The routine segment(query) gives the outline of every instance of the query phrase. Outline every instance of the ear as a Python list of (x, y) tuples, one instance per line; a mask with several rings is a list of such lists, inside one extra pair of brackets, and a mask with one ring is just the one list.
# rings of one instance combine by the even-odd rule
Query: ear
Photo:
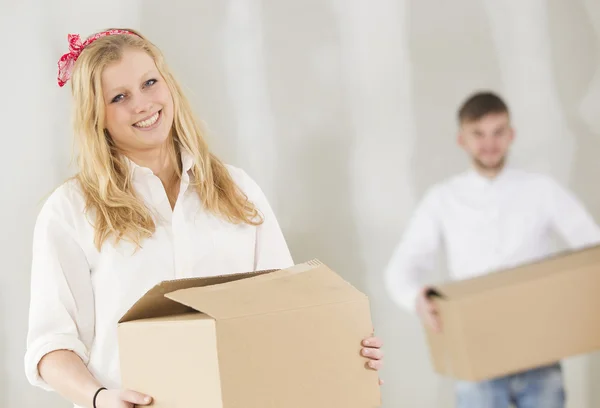
[(516, 132), (515, 131), (513, 127), (511, 125), (510, 130), (509, 137), (511, 142), (513, 142), (515, 137)]
[(466, 146), (465, 145), (465, 141), (463, 133), (459, 129), (459, 131), (457, 134), (457, 144), (462, 147)]

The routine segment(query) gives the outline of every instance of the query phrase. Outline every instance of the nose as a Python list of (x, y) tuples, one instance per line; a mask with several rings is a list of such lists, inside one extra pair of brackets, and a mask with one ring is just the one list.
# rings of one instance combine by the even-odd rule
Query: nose
[(489, 149), (489, 148), (493, 148), (497, 145), (497, 141), (494, 135), (486, 135), (483, 139), (483, 146)]
[(141, 114), (146, 113), (151, 111), (152, 107), (152, 103), (147, 96), (142, 93), (138, 93), (133, 96), (133, 109), (136, 114)]

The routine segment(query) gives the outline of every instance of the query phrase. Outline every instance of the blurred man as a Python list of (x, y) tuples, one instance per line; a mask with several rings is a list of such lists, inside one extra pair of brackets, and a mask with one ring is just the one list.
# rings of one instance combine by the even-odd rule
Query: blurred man
[[(557, 233), (571, 249), (576, 249), (600, 242), (600, 230), (590, 215), (576, 197), (548, 176), (511, 168), (506, 164), (509, 150), (514, 138), (508, 107), (500, 97), (492, 93), (477, 93), (466, 100), (458, 112), (459, 128), (458, 143), (470, 157), (471, 169), (430, 188), (418, 206), (385, 272), (386, 286), (392, 298), (399, 306), (416, 313), (425, 324), (436, 331), (443, 330), (437, 311), (426, 295), (427, 289), (419, 281), (435, 267), (436, 255), (442, 246), (446, 253), (449, 271), (452, 279), (463, 279), (547, 257), (553, 252), (553, 234)], [(551, 365), (505, 377), (477, 383), (457, 382), (457, 408), (508, 408), (512, 402), (518, 408), (562, 408), (566, 405), (560, 361)]]

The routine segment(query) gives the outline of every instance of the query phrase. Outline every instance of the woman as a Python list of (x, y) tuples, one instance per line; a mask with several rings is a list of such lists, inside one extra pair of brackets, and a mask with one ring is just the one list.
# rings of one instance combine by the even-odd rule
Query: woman
[[(80, 146), (79, 173), (52, 194), (41, 210), (34, 231), (30, 317), (27, 351), (25, 361), (27, 376), (32, 384), (54, 391), (81, 407), (114, 408), (149, 404), (152, 398), (130, 390), (121, 390), (116, 326), (118, 320), (139, 297), (159, 281), (194, 276), (220, 275), (244, 271), (290, 267), (293, 262), (276, 218), (259, 186), (241, 169), (225, 165), (209, 151), (189, 104), (157, 48), (140, 34), (131, 30), (110, 30), (93, 35), (81, 44), (78, 36), (69, 36), (71, 50), (59, 60), (59, 86), (71, 79), (74, 102), (74, 130)], [(375, 337), (365, 339), (363, 352), (372, 370), (381, 366), (381, 341)]]

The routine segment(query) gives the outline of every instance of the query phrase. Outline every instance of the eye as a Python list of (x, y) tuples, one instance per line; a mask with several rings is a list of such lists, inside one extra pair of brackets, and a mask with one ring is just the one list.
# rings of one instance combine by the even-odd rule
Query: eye
[(124, 94), (120, 94), (116, 96), (111, 100), (111, 103), (115, 103), (119, 102), (125, 98), (125, 96)]
[(158, 81), (155, 79), (151, 79), (149, 80), (144, 83), (144, 87), (149, 87), (155, 84)]

